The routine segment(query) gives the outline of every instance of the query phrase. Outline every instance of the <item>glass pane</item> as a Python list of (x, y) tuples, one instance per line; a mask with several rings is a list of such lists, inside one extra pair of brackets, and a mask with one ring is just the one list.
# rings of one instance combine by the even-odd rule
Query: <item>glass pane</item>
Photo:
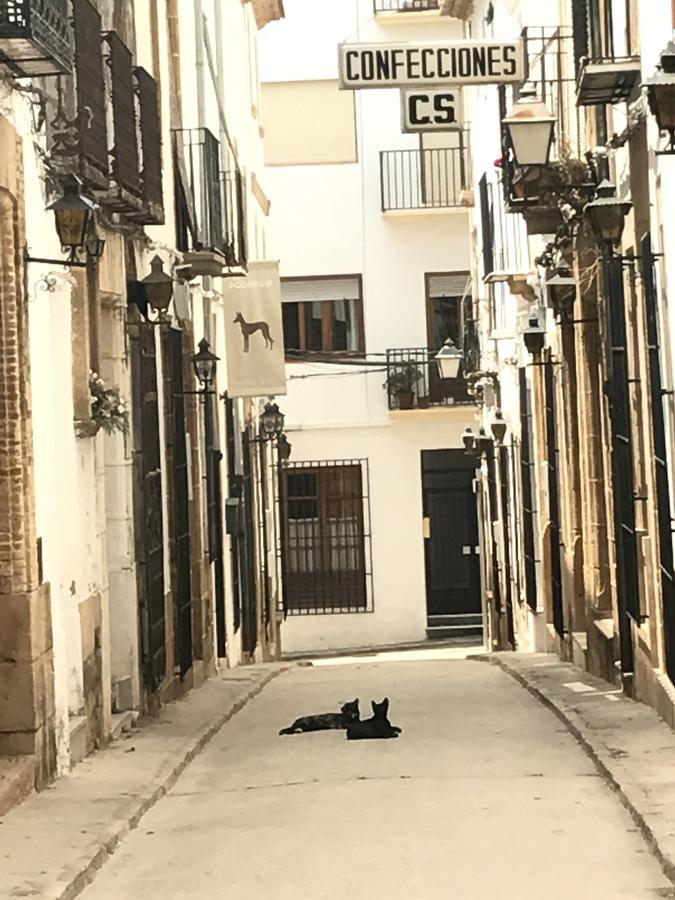
[(332, 320), (332, 349), (338, 351), (359, 352), (359, 325), (358, 306), (359, 300), (340, 300), (333, 303)]
[(449, 337), (458, 348), (460, 344), (459, 309), (460, 298), (452, 297), (438, 297), (432, 299), (432, 324), (433, 332), (430, 336), (431, 349), (439, 349), (445, 341)]

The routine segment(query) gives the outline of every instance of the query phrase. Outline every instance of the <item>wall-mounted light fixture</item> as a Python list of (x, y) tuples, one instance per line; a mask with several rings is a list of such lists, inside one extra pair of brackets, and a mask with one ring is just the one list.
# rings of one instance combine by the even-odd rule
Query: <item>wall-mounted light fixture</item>
[(619, 201), (616, 195), (616, 186), (607, 180), (603, 180), (598, 186), (595, 198), (584, 206), (584, 213), (589, 219), (598, 243), (611, 248), (620, 242), (624, 227), (626, 217), (632, 206), (629, 201)]
[(526, 348), (531, 355), (536, 356), (540, 354), (544, 348), (546, 336), (546, 330), (541, 320), (538, 308), (534, 307), (530, 311), (527, 327), (523, 330), (523, 338)]
[(511, 113), (501, 121), (508, 135), (517, 166), (548, 166), (554, 136), (556, 119), (543, 102), (536, 100), (520, 99), (514, 105)]
[(456, 379), (459, 374), (459, 369), (463, 359), (463, 354), (450, 339), (447, 339), (434, 358), (437, 364), (439, 375), (441, 379)]
[(105, 242), (97, 236), (95, 230), (92, 236), (93, 215), (98, 205), (82, 193), (83, 183), (77, 176), (70, 174), (62, 180), (62, 195), (45, 208), (54, 212), (56, 229), (63, 251), (68, 254), (66, 259), (58, 260), (31, 256), (26, 253), (26, 261), (30, 263), (83, 267), (87, 265), (87, 259), (79, 260), (79, 254), (85, 249), (88, 258), (100, 258), (103, 253)]
[(210, 393), (213, 385), (215, 381), (216, 369), (219, 358), (211, 351), (209, 343), (204, 337), (199, 343), (199, 347), (198, 352), (193, 355), (192, 362), (195, 375), (201, 387), (200, 393), (205, 394)]
[(151, 272), (141, 282), (145, 286), (147, 301), (150, 306), (157, 315), (157, 324), (164, 324), (168, 321), (167, 313), (173, 294), (173, 278), (164, 271), (162, 258), (157, 254), (151, 261)]
[(285, 419), (284, 415), (280, 410), (278, 404), (269, 402), (265, 406), (265, 407), (259, 418), (260, 429), (261, 437), (265, 440), (270, 440), (279, 439), (283, 432)]
[(668, 144), (665, 149), (657, 151), (657, 155), (675, 155), (675, 42), (671, 41), (661, 55), (656, 74), (645, 82), (650, 109), (656, 119), (660, 132), (668, 135)]
[(566, 313), (572, 309), (576, 296), (577, 283), (569, 267), (565, 266), (559, 266), (553, 275), (546, 280), (546, 285), (552, 306), (556, 312)]
[(491, 430), (495, 441), (500, 447), (503, 443), (507, 430), (507, 425), (503, 418), (502, 410), (496, 409), (495, 416), (491, 424)]

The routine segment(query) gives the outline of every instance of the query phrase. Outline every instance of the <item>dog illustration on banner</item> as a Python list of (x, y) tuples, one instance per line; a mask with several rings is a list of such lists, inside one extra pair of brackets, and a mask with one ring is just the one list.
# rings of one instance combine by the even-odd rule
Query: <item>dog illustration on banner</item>
[(243, 348), (245, 353), (249, 353), (249, 347), (250, 337), (259, 331), (264, 339), (266, 348), (272, 350), (274, 346), (274, 341), (270, 333), (270, 328), (268, 323), (264, 321), (250, 322), (250, 323), (245, 320), (241, 312), (238, 312), (236, 317), (234, 323), (239, 325), (241, 329), (244, 347)]

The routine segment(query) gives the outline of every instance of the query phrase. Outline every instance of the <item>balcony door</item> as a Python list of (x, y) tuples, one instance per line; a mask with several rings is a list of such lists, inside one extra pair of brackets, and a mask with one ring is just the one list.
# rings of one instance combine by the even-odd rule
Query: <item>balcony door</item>
[[(461, 273), (428, 273), (425, 277), (427, 335), (427, 348), (433, 352), (438, 350), (448, 338), (460, 349), (462, 345), (462, 302), (468, 295), (470, 284), (468, 272)], [(435, 365), (430, 365), (429, 370), (429, 396), (432, 403), (442, 403), (456, 396), (458, 385), (440, 379)]]

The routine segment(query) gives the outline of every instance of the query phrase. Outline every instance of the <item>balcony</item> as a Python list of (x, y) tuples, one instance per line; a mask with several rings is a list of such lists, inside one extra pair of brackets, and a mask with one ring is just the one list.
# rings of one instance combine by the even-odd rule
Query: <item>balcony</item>
[(483, 279), (499, 280), (495, 276), (528, 272), (530, 268), (529, 255), (528, 234), (526, 226), (522, 218), (514, 212), (509, 212), (506, 207), (501, 172), (492, 171), (484, 174), (479, 182), (479, 195), (483, 272)]
[(580, 66), (577, 87), (577, 102), (578, 106), (609, 105), (629, 100), (641, 81), (641, 70), (640, 59), (636, 57), (615, 58), (610, 56), (597, 59), (583, 59)]
[(390, 410), (420, 410), (432, 408), (446, 408), (458, 405), (471, 405), (476, 402), (468, 393), (461, 367), (458, 379), (444, 380), (439, 377), (434, 357), (437, 351), (424, 348), (387, 349), (387, 373), (385, 385), (388, 396), (388, 405)]
[(228, 146), (225, 153), (221, 155), (221, 144), (209, 129), (203, 128), (191, 129), (177, 129), (173, 131), (173, 153), (174, 157), (177, 217), (177, 246), (184, 254), (185, 263), (191, 265), (194, 275), (222, 276), (226, 269), (244, 268), (246, 263), (244, 185), (242, 176), (232, 149)]
[(374, 0), (374, 11), (376, 14), (383, 13), (398, 13), (435, 11), (439, 10), (439, 0)]
[(464, 147), (433, 149), (380, 151), (381, 188), (381, 208), (384, 213), (404, 213), (416, 211), (453, 209), (462, 206), (462, 193), (467, 187), (468, 164)]
[(73, 58), (72, 34), (69, 19), (69, 0), (0, 0), (0, 62), (6, 66), (15, 77), (34, 77), (68, 73), (72, 70)]

